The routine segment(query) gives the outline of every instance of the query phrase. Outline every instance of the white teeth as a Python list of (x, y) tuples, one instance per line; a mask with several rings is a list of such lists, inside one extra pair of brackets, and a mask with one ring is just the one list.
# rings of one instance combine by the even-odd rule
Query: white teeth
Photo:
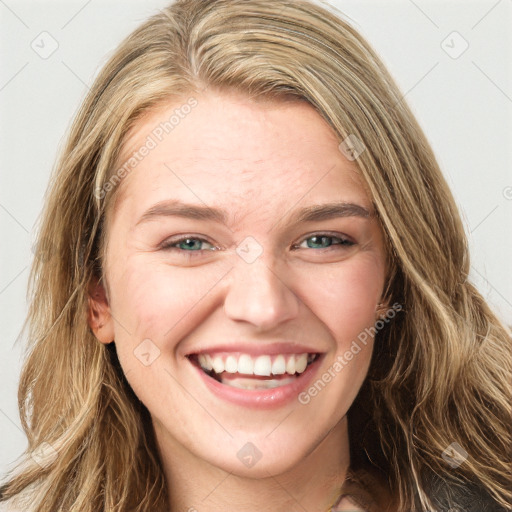
[(245, 374), (253, 374), (253, 370), (254, 366), (253, 360), (250, 356), (246, 354), (242, 354), (239, 358), (238, 363), (238, 373)]
[(272, 364), (271, 372), (275, 375), (281, 375), (285, 373), (286, 371), (286, 364), (285, 359), (283, 355), (278, 355)]
[(201, 367), (207, 371), (213, 371), (218, 374), (225, 372), (233, 374), (238, 373), (246, 375), (268, 376), (275, 375), (283, 375), (286, 373), (290, 375), (300, 374), (304, 372), (308, 364), (312, 362), (315, 358), (315, 354), (279, 354), (275, 356), (265, 355), (261, 355), (254, 358), (248, 354), (220, 354), (212, 356), (208, 354), (198, 354), (198, 361)]
[(217, 356), (213, 358), (213, 370), (217, 373), (222, 373), (224, 370), (224, 362), (221, 356)]
[(226, 358), (225, 367), (225, 371), (229, 373), (236, 373), (238, 370), (238, 362), (236, 358), (232, 355), (230, 355)]
[(248, 378), (240, 378), (231, 380), (231, 379), (222, 380), (223, 384), (228, 386), (246, 390), (261, 389), (267, 389), (274, 388), (286, 385), (295, 381), (295, 377), (291, 377), (283, 379), (273, 379), (256, 381), (256, 380)]
[(209, 355), (201, 354), (198, 357), (199, 362), (202, 368), (208, 370), (208, 371), (212, 370), (213, 366), (212, 365), (211, 358)]
[(307, 354), (301, 354), (297, 359), (296, 357), (295, 366), (295, 371), (299, 373), (303, 373), (307, 366)]
[(261, 376), (271, 376), (271, 369), (272, 365), (270, 355), (261, 355), (255, 360), (254, 365), (253, 374)]
[(286, 373), (290, 374), (291, 375), (295, 374), (296, 370), (295, 365), (295, 357), (292, 356), (291, 358), (290, 356), (286, 364)]

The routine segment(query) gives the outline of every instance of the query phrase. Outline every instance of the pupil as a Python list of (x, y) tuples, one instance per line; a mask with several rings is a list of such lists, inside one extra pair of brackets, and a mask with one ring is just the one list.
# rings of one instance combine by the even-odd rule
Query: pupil
[(193, 246), (199, 242), (198, 240), (192, 239), (187, 239), (182, 243), (188, 248), (194, 248)]
[[(318, 244), (322, 245), (322, 241), (328, 241), (330, 237), (324, 236), (314, 236), (310, 239), (313, 240), (313, 245)], [(327, 246), (330, 246), (331, 244), (332, 243), (328, 243)], [(318, 241), (319, 240), (321, 241)], [(310, 246), (311, 248), (311, 245)]]

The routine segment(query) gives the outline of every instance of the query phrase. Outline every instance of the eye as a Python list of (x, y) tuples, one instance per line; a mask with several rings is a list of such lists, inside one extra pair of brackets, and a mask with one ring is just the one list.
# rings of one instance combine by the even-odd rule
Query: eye
[[(181, 237), (169, 239), (160, 244), (159, 248), (163, 250), (172, 251), (177, 251), (185, 253), (193, 253), (200, 252), (206, 250), (216, 250), (216, 248), (204, 238), (192, 236), (181, 236)], [(214, 248), (212, 249), (202, 249), (200, 245), (204, 243), (208, 244)]]
[[(316, 233), (311, 235), (306, 238), (299, 244), (295, 245), (294, 248), (306, 248), (301, 244), (307, 243), (307, 248), (311, 248), (328, 249), (333, 246), (340, 246), (340, 249), (347, 248), (356, 244), (350, 240), (339, 233), (336, 233), (337, 236), (331, 233)], [(308, 242), (310, 240), (313, 242)]]
[[(167, 251), (183, 253), (190, 257), (197, 255), (204, 251), (213, 251), (219, 249), (204, 238), (190, 235), (187, 235), (169, 239), (160, 244), (159, 248)], [(303, 248), (326, 249), (336, 248), (337, 245), (339, 249), (348, 248), (356, 244), (341, 234), (339, 233), (334, 234), (330, 233), (315, 233), (303, 239), (302, 243), (293, 245), (294, 249)], [(211, 245), (209, 249), (202, 248), (203, 244)], [(303, 243), (307, 243), (305, 248)]]

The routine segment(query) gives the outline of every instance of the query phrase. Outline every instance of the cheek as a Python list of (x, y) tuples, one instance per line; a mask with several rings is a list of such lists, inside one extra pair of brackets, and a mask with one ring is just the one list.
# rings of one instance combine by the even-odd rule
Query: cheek
[(316, 381), (298, 397), (300, 403), (308, 407), (312, 407), (317, 421), (329, 423), (334, 418), (338, 419), (349, 410), (366, 377), (371, 359), (376, 315), (375, 307), (381, 296), (384, 277), (380, 260), (368, 254), (345, 262), (328, 270), (324, 268), (308, 276), (307, 286), (316, 300), (309, 302), (308, 306), (319, 320), (328, 330), (335, 342)]
[(174, 404), (180, 404), (183, 399), (179, 386), (164, 386), (167, 382), (172, 384), (172, 377), (169, 373), (169, 353), (176, 350), (178, 343), (190, 330), (193, 322), (197, 320), (197, 311), (202, 309), (207, 301), (208, 293), (222, 275), (220, 271), (208, 272), (198, 268), (176, 269), (142, 258), (130, 258), (122, 273), (116, 276), (112, 287), (117, 292), (112, 296), (113, 314), (116, 318), (115, 327), (115, 340), (118, 357), (124, 373), (130, 385), (138, 397), (148, 408), (165, 400), (172, 408)]
[(309, 274), (304, 282), (303, 295), (311, 298), (307, 301), (308, 306), (315, 314), (329, 329), (340, 345), (348, 344), (367, 328), (374, 325), (376, 318), (376, 306), (381, 296), (384, 281), (383, 268), (379, 261), (370, 255), (366, 257), (361, 257), (330, 268), (320, 268)]
[(117, 329), (123, 339), (129, 337), (135, 344), (146, 338), (152, 339), (157, 345), (170, 338), (177, 339), (184, 330), (188, 318), (192, 316), (194, 308), (200, 304), (223, 275), (222, 269), (209, 270), (205, 268), (173, 268), (142, 256), (130, 258), (122, 274), (116, 278), (117, 292), (114, 298), (114, 312), (125, 329)]

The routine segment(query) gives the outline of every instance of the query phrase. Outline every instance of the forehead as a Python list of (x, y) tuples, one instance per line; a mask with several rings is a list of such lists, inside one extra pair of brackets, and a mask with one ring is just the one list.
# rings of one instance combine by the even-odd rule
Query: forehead
[(282, 210), (292, 202), (303, 200), (310, 203), (325, 199), (333, 200), (346, 199), (371, 204), (363, 181), (354, 162), (347, 160), (338, 148), (339, 141), (331, 127), (310, 104), (304, 101), (254, 101), (241, 94), (210, 92), (194, 96), (195, 104), (194, 108), (181, 108), (189, 103), (190, 95), (168, 101), (153, 108), (135, 123), (125, 139), (116, 168), (127, 167), (120, 184), (120, 193), (116, 201), (116, 211), (122, 202), (135, 211), (167, 198), (179, 198), (192, 202), (210, 205), (219, 204), (240, 215), (250, 210), (261, 210), (266, 205), (273, 204)]

